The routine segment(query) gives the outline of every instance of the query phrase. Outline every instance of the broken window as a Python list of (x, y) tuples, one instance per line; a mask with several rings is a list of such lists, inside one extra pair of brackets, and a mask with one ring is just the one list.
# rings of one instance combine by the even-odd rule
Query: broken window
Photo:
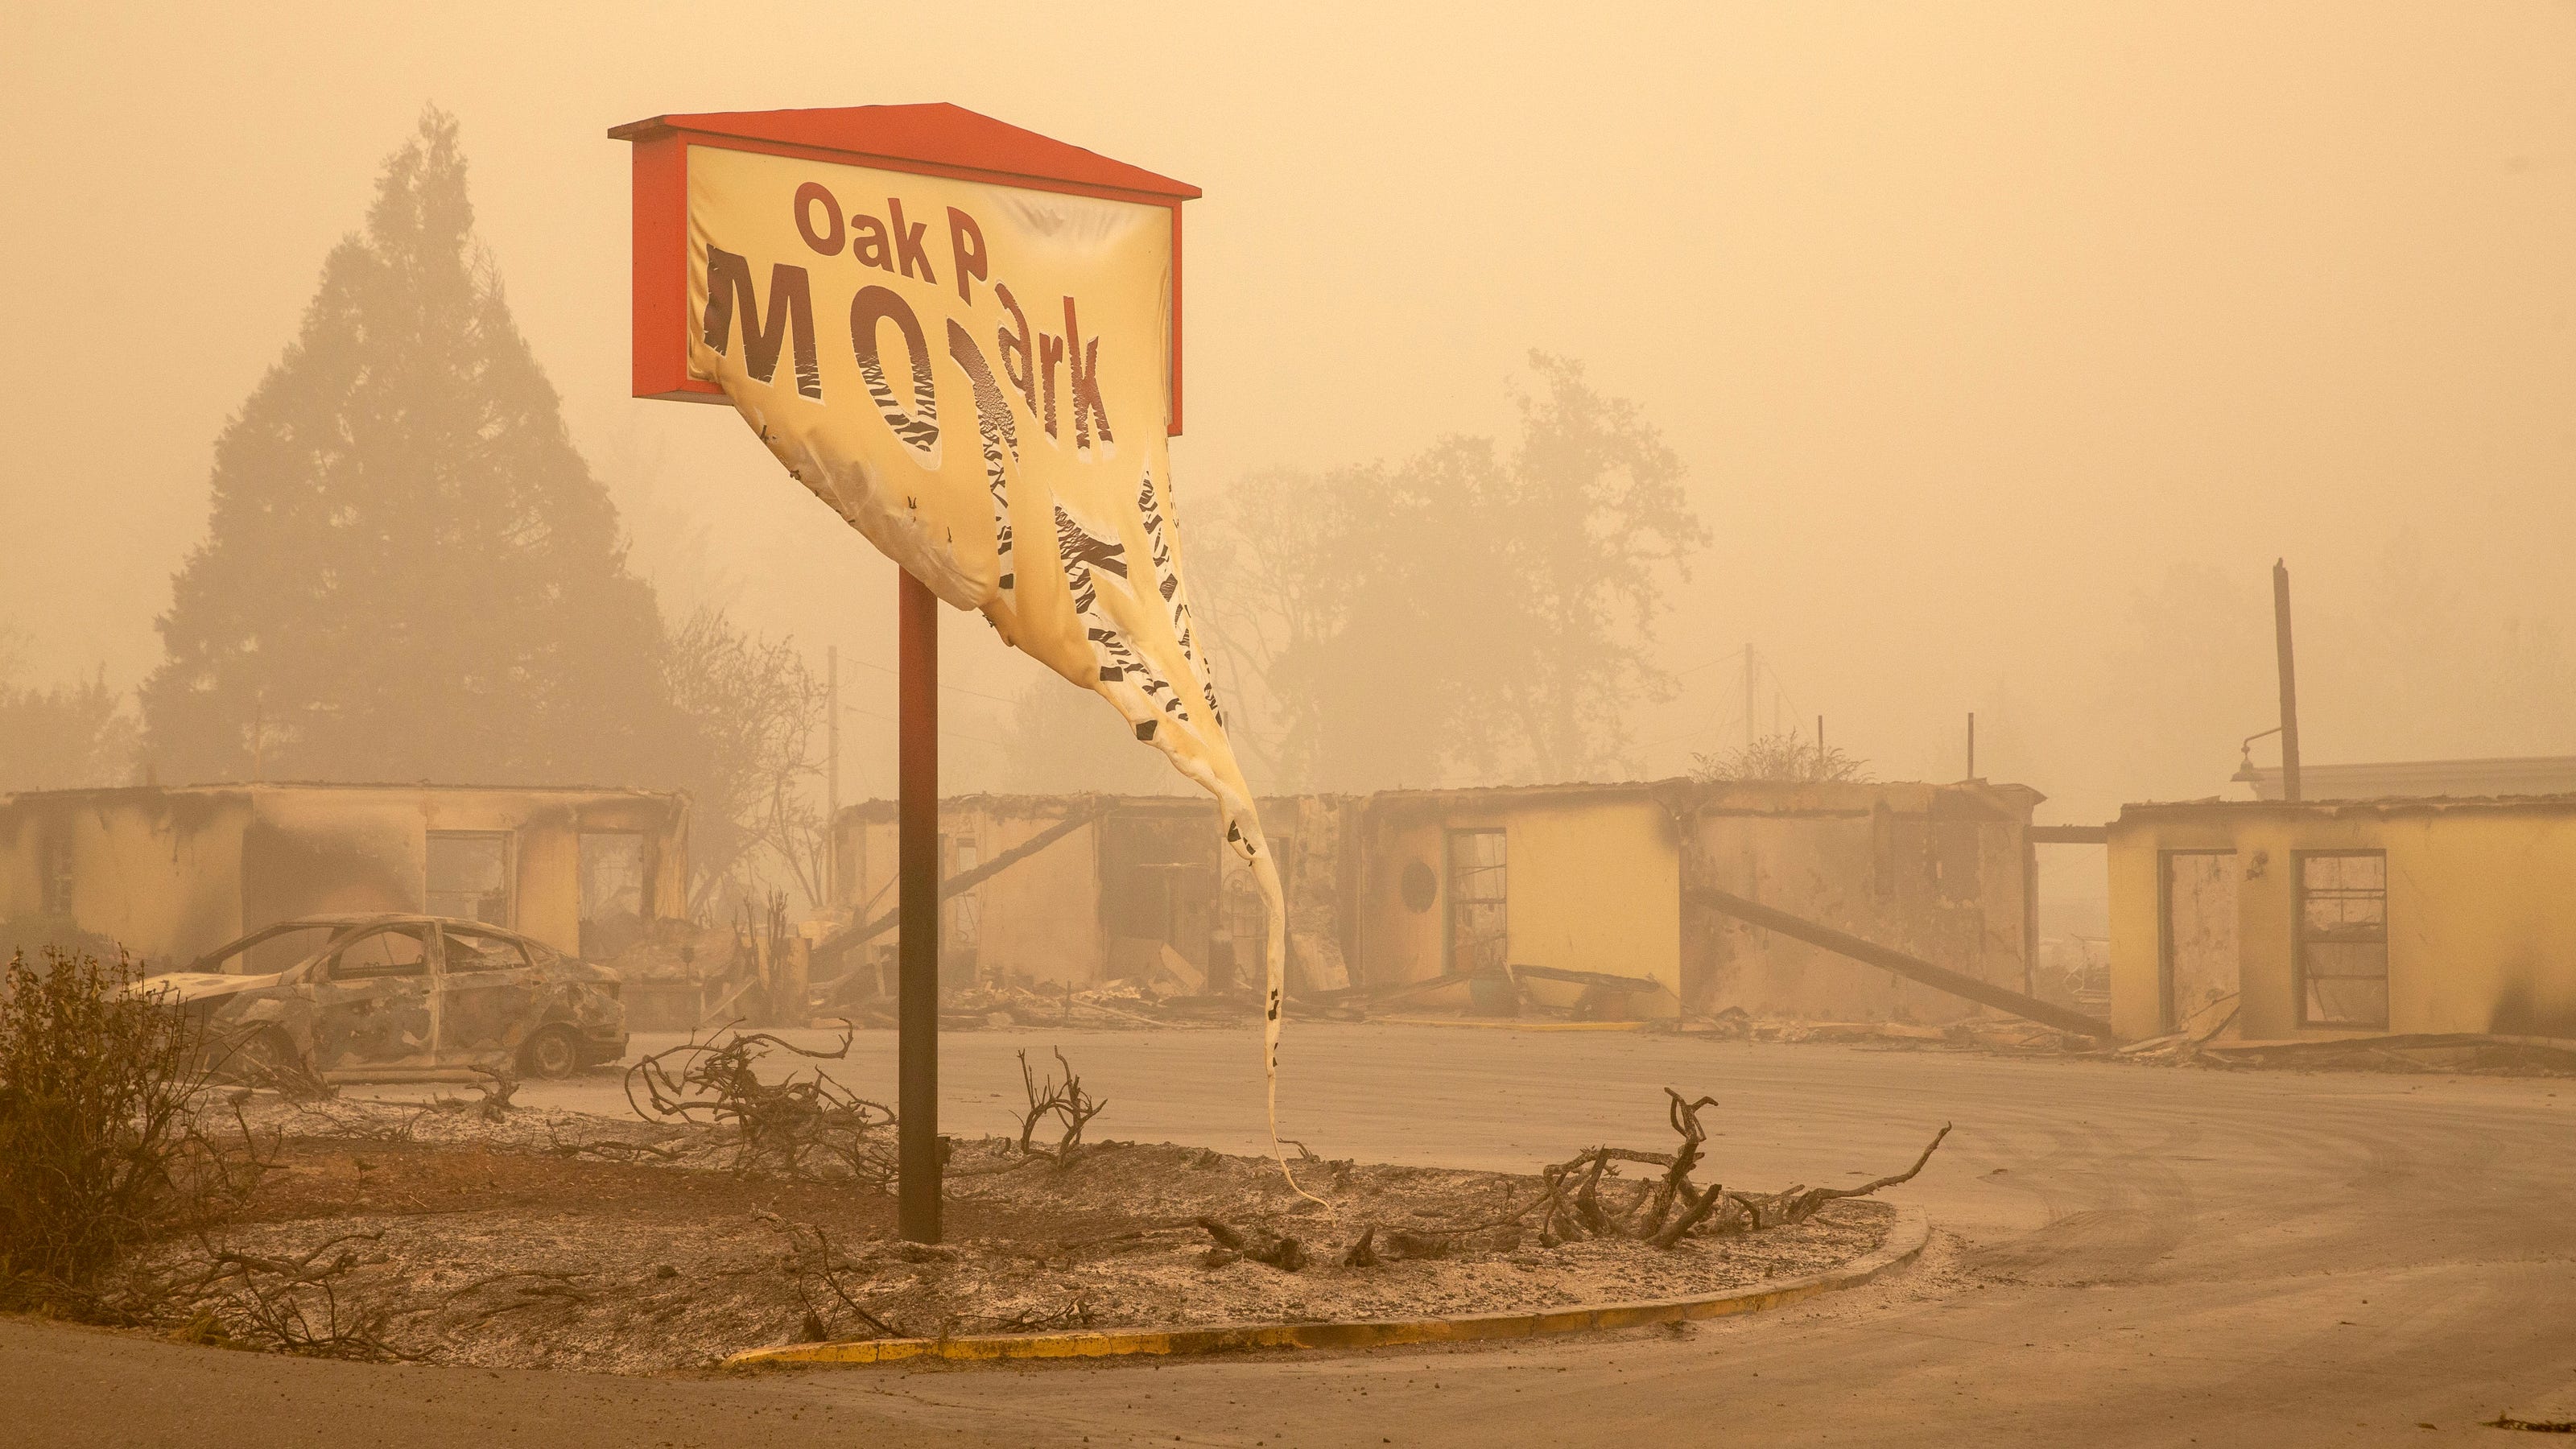
[(2303, 853), (2298, 858), (2297, 968), (2300, 978), (2301, 1025), (2386, 1029), (2388, 1022), (2386, 867), (2384, 852)]
[[(975, 891), (970, 889), (949, 897), (945, 903), (947, 918), (947, 939), (944, 949), (970, 953), (977, 950), (980, 942), (980, 902)], [(979, 868), (982, 860), (979, 843), (971, 839), (956, 839), (950, 845), (950, 860), (946, 875), (951, 879)]]
[(428, 833), (425, 908), (428, 914), (506, 926), (511, 924), (510, 855), (511, 836), (505, 832), (468, 832), (434, 831)]
[(411, 925), (400, 925), (383, 928), (356, 939), (336, 954), (328, 967), (327, 980), (342, 982), (393, 977), (411, 977), (427, 975), (426, 927)]
[(1982, 848), (1980, 824), (1975, 820), (1941, 820), (1933, 823), (1934, 866), (1940, 897), (1949, 901), (1976, 901), (1981, 893), (1980, 871)]
[(531, 965), (525, 951), (516, 940), (498, 935), (452, 927), (444, 931), (446, 949), (444, 965), (449, 972), (460, 972), (519, 969)]
[(1100, 839), (1101, 915), (1111, 938), (1164, 942), (1193, 963), (1204, 958), (1218, 908), (1218, 842), (1213, 814), (1194, 811), (1184, 814), (1115, 813), (1102, 823)]
[(640, 937), (645, 897), (646, 854), (643, 835), (633, 832), (584, 832), (578, 838), (580, 891), (579, 952), (585, 959), (604, 960), (615, 956)]
[(1882, 899), (1916, 899), (1931, 896), (1940, 885), (1932, 844), (1931, 821), (1922, 814), (1897, 815), (1883, 800), (1874, 805), (1872, 815), (1874, 892)]
[(1508, 961), (1506, 834), (1500, 830), (1453, 830), (1447, 834), (1449, 970), (1460, 974), (1505, 967)]
[(70, 916), (73, 908), (73, 854), (70, 841), (66, 838), (57, 837), (50, 842), (45, 854), (45, 867), (43, 875), (43, 913), (52, 916)]

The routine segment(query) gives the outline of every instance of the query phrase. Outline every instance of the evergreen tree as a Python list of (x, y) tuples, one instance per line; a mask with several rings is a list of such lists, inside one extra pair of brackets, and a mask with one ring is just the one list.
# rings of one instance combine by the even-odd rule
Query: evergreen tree
[(692, 777), (697, 733), (674, 709), (663, 677), (664, 631), (650, 587), (628, 572), (614, 506), (569, 439), (554, 391), (515, 326), (492, 264), (474, 243), (465, 167), (453, 118), (432, 109), (386, 167), (364, 227), (332, 250), (298, 335), (216, 443), (210, 536), (177, 574), (172, 608), (159, 621), (168, 657), (141, 690), (147, 755), (164, 781), (239, 779), (283, 779), (670, 785)]

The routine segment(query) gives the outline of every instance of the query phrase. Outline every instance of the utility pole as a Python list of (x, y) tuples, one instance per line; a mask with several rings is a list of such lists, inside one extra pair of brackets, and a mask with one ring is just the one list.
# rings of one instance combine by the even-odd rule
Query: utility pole
[(2273, 577), (2275, 602), (2283, 797), (2288, 803), (2301, 801), (2301, 764), (2296, 702), (2290, 587), (2285, 560), (2276, 560)]
[(815, 904), (827, 912), (835, 904), (839, 889), (837, 821), (841, 805), (840, 775), (841, 761), (841, 711), (838, 685), (837, 644), (827, 646), (827, 808), (825, 825), (823, 899)]
[(907, 571), (899, 571), (899, 702), (898, 1099), (898, 1234), (907, 1241), (935, 1245), (942, 1237), (938, 1093), (939, 890), (937, 717), (938, 713), (938, 599)]
[(1972, 711), (1967, 713), (1966, 752), (1966, 779), (1972, 781), (1977, 778), (1975, 759), (1976, 742), (1975, 737), (1975, 715)]
[(1758, 656), (1754, 646), (1749, 641), (1744, 648), (1743, 709), (1745, 744), (1749, 750), (1757, 741), (1756, 702), (1758, 667)]

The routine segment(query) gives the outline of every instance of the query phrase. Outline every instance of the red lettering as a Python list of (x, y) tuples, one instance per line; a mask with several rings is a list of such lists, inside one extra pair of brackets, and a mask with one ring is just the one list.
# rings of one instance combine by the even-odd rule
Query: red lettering
[(769, 312), (764, 323), (747, 258), (711, 246), (707, 250), (708, 292), (701, 330), (704, 343), (722, 355), (729, 347), (739, 307), (746, 369), (753, 378), (767, 385), (772, 380), (783, 344), (792, 341), (798, 393), (819, 400), (822, 396), (811, 311), (809, 279), (805, 268), (782, 263), (773, 265)]
[(1030, 326), (1006, 283), (995, 287), (997, 298), (1010, 315), (1011, 325), (997, 328), (997, 348), (1001, 357), (1005, 377), (1022, 395), (1033, 418), (1039, 414), (1035, 357)]
[(985, 243), (978, 226), (971, 216), (960, 209), (952, 207), (946, 211), (952, 238), (952, 256), (956, 274), (956, 285), (962, 301), (972, 306), (971, 279), (986, 280), (988, 264)]
[(918, 263), (920, 280), (936, 285), (936, 279), (922, 244), (926, 223), (912, 223), (907, 225), (900, 200), (889, 197), (889, 210), (892, 229), (903, 275), (908, 278), (914, 276), (914, 266)]
[(855, 214), (850, 218), (854, 232), (852, 255), (863, 264), (891, 272), (895, 267), (884, 224), (872, 215)]
[[(819, 183), (807, 182), (796, 193), (794, 207), (797, 226), (802, 238), (811, 249), (823, 255), (837, 255), (843, 248), (845, 237), (838, 203), (830, 191)], [(812, 223), (812, 210), (818, 203), (829, 226), (828, 233), (818, 235)]]
[(1114, 449), (1114, 438), (1099, 386), (1098, 371), (1099, 340), (1096, 336), (1085, 344), (1079, 333), (1074, 299), (1070, 295), (1063, 297), (1069, 347), (1068, 366), (1075, 442), (1078, 452), (1087, 452), (1091, 445), (1092, 428), (1096, 419), (1099, 440), (1105, 452)]

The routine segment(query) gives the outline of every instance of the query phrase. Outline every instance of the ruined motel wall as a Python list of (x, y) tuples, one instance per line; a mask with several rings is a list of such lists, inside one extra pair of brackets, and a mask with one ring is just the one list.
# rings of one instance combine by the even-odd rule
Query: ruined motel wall
[(2110, 830), (2112, 1024), (2125, 1037), (2143, 1038), (2171, 1028), (2163, 1018), (2162, 974), (2170, 941), (2163, 896), (2167, 855), (2176, 851), (2226, 851), (2234, 891), (2238, 1033), (2259, 1040), (2350, 1035), (2352, 1029), (2301, 1027), (2296, 941), (2299, 856), (2308, 852), (2384, 851), (2389, 1023), (2390, 1033), (2481, 1033), (2576, 1038), (2576, 832), (2576, 796), (2517, 799), (2286, 803), (2268, 801), (2130, 805)]
[(62, 922), (79, 931), (114, 939), (156, 966), (178, 964), (244, 933), (243, 842), (253, 826), (253, 802), (242, 792), (184, 791), (138, 788), (32, 793), (0, 797), (0, 920)]
[[(1503, 831), (1506, 861), (1505, 916), (1509, 963), (1653, 981), (1664, 991), (1632, 998), (1632, 1008), (1667, 1016), (1679, 1010), (1681, 982), (1680, 855), (1671, 816), (1644, 787), (1580, 787), (1392, 792), (1370, 798), (1363, 809), (1358, 980), (1372, 987), (1428, 979), (1448, 971), (1451, 880), (1447, 842), (1456, 831)], [(1568, 1005), (1583, 989), (1567, 982), (1525, 982), (1534, 999)]]
[(449, 830), (506, 834), (512, 878), (510, 925), (571, 955), (580, 948), (580, 836), (586, 832), (637, 834), (644, 850), (647, 915), (686, 914), (686, 797), (634, 791), (302, 784), (47, 792), (0, 799), (0, 916), (37, 915), (67, 888), (72, 923), (160, 963), (183, 963), (250, 930), (297, 916), (421, 911), (425, 900), (428, 833)]
[[(1675, 783), (1664, 792), (1680, 825), (1684, 886), (1711, 886), (2016, 991), (2025, 989), (2028, 956), (2035, 947), (2035, 880), (2029, 825), (2042, 794), (2024, 785), (1971, 783)], [(1703, 1014), (1738, 1008), (1758, 1018), (1941, 1023), (1983, 1013), (1975, 1004), (1709, 909), (1694, 907), (1685, 912), (1683, 993), (1690, 1010)]]
[[(1107, 949), (1100, 908), (1100, 826), (1083, 826), (942, 906), (944, 937), (957, 931), (957, 900), (971, 900), (976, 919), (975, 969), (1048, 985), (1086, 989), (1105, 978)], [(958, 873), (959, 845), (972, 844), (978, 862), (988, 862), (1093, 805), (1089, 798), (1064, 796), (974, 796), (941, 802), (942, 880)], [(899, 840), (894, 801), (870, 801), (843, 809), (836, 827), (839, 885), (836, 902), (854, 921), (872, 920), (895, 909), (898, 897)], [(888, 950), (895, 946), (898, 932), (890, 931), (877, 939)]]

